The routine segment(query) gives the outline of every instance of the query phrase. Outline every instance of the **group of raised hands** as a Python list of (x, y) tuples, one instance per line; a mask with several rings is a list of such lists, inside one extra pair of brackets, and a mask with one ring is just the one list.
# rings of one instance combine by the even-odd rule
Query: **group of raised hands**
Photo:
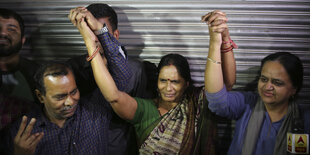
[[(100, 30), (104, 25), (100, 22), (84, 7), (76, 7), (78, 8), (71, 9), (68, 17), (74, 26), (76, 26), (83, 37), (86, 45), (90, 45), (95, 46), (98, 42), (96, 35), (95, 36), (94, 31)], [(23, 116), (18, 132), (14, 139), (14, 154), (34, 154), (36, 147), (40, 141), (44, 136), (44, 132), (32, 133), (33, 127), (36, 121), (33, 117), (30, 122), (27, 126), (27, 117)], [(206, 22), (209, 27), (209, 33), (211, 38), (214, 35), (218, 35), (222, 41), (225, 40), (229, 40), (230, 38), (227, 24), (226, 23), (228, 20), (225, 13), (217, 10), (216, 11), (210, 12), (203, 16), (202, 17), (201, 21)], [(220, 40), (219, 44), (223, 43)]]

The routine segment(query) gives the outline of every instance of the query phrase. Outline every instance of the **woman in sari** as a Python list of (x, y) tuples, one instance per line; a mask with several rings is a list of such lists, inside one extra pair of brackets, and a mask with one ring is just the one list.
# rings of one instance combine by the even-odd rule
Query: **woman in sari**
[[(99, 88), (106, 99), (111, 105), (114, 111), (122, 118), (133, 124), (135, 128), (139, 147), (139, 154), (215, 154), (215, 135), (216, 121), (213, 114), (207, 109), (207, 101), (205, 97), (203, 87), (194, 87), (191, 77), (189, 65), (185, 57), (178, 54), (169, 54), (163, 57), (158, 66), (158, 79), (157, 83), (158, 89), (158, 97), (154, 99), (149, 99), (135, 98), (130, 96), (124, 92), (119, 91), (115, 84), (102, 59), (100, 54), (93, 54), (96, 49), (95, 37), (87, 24), (87, 20), (81, 19), (76, 23), (79, 28), (88, 49), (89, 56), (92, 57), (91, 63), (95, 79)], [(203, 21), (207, 21), (210, 27), (219, 27), (214, 29), (223, 33), (223, 41), (228, 43), (223, 44), (223, 48), (232, 50), (229, 34), (226, 23), (227, 19), (224, 13), (217, 11), (203, 16)], [(223, 61), (222, 66), (224, 71), (225, 79), (224, 80), (227, 86), (232, 86), (235, 81), (235, 62), (232, 52), (227, 52), (223, 54)]]
[[(205, 83), (207, 92), (206, 95), (209, 102), (209, 109), (213, 112), (220, 116), (236, 120), (236, 125), (233, 139), (227, 155), (280, 155), (291, 154), (287, 152), (289, 140), (287, 137), (287, 132), (297, 132), (300, 134), (305, 133), (309, 134), (309, 112), (302, 112), (295, 101), (298, 94), (302, 86), (303, 80), (303, 66), (301, 61), (296, 55), (286, 52), (281, 52), (273, 53), (267, 56), (261, 61), (260, 74), (256, 87), (257, 91), (241, 92), (227, 92), (224, 83), (220, 80), (223, 79), (222, 67), (215, 62), (221, 61), (220, 47), (222, 43), (221, 34), (213, 31), (213, 27), (209, 28), (210, 36), (210, 46), (208, 56), (208, 62), (206, 66), (205, 77)], [(299, 151), (306, 151), (301, 140), (300, 143), (298, 141)]]

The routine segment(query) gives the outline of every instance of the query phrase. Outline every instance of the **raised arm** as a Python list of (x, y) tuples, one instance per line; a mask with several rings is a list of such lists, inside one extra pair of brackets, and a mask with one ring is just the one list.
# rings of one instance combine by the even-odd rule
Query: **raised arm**
[[(108, 68), (118, 88), (118, 89), (122, 91), (127, 90), (127, 84), (131, 76), (129, 72), (125, 73), (126, 69), (123, 69), (116, 65), (118, 64), (125, 63), (128, 61), (118, 62), (119, 60), (114, 58), (118, 58), (118, 55), (122, 55), (126, 58), (124, 54), (120, 52), (120, 47), (121, 45), (119, 41), (111, 34), (107, 31), (101, 31), (102, 32), (101, 34), (97, 34), (97, 38), (98, 38), (100, 43), (97, 44), (100, 49), (100, 53), (104, 54), (106, 56), (104, 57), (103, 57), (105, 64), (109, 64)], [(78, 19), (85, 18), (85, 20), (89, 27), (92, 31), (100, 30), (103, 26), (103, 23), (98, 21), (87, 9), (82, 7), (77, 7), (79, 8), (72, 9), (71, 12), (71, 16), (69, 17), (71, 21), (75, 26), (76, 24), (76, 20)], [(91, 75), (85, 75), (82, 77), (93, 77), (92, 73), (88, 71), (84, 71), (84, 74), (88, 74), (91, 73)], [(89, 63), (87, 62), (79, 62), (82, 63), (77, 65), (84, 65)], [(126, 67), (129, 65), (121, 65)], [(72, 63), (76, 66), (75, 62)], [(84, 79), (87, 80), (93, 80), (91, 79)], [(130, 75), (128, 76), (122, 76), (125, 75)], [(86, 61), (86, 59), (83, 60)], [(102, 52), (105, 51), (104, 53)], [(110, 59), (105, 59), (108, 58)]]
[(231, 40), (228, 28), (221, 33), (222, 35), (221, 55), (222, 67), (224, 82), (227, 89), (227, 90), (231, 90), (236, 81), (236, 65), (234, 56), (233, 49), (237, 47), (233, 41)]
[[(97, 42), (97, 38), (92, 31), (99, 30), (104, 26), (101, 24), (95, 28), (91, 29), (90, 22), (95, 22), (89, 20), (96, 20), (95, 18), (89, 19), (86, 18), (85, 13), (88, 11), (84, 8), (77, 8), (71, 10), (69, 17), (72, 23), (76, 25), (82, 35), (87, 48), (95, 80), (102, 93), (107, 101), (110, 102), (113, 109), (118, 115), (124, 119), (130, 120), (133, 119), (137, 106), (135, 99), (123, 92), (119, 91), (112, 77), (107, 68), (101, 55), (96, 52), (98, 49)], [(113, 73), (115, 77), (119, 77), (125, 79), (129, 79), (126, 77), (130, 76), (130, 72), (128, 68), (126, 59), (119, 53), (112, 52), (110, 53), (105, 53), (111, 73)], [(110, 39), (102, 36), (101, 40), (102, 39)]]
[[(231, 90), (236, 80), (236, 66), (233, 52), (233, 48), (237, 48), (237, 47), (234, 42), (230, 39), (230, 36), (228, 28), (226, 24), (227, 21), (226, 14), (220, 11), (216, 10), (216, 11), (211, 12), (206, 15), (202, 17), (202, 20), (207, 22), (212, 31), (214, 30), (221, 34), (221, 42), (218, 42), (220, 40), (216, 40), (220, 38), (215, 38), (215, 36), (209, 32), (210, 34), (210, 47), (211, 47), (211, 41), (212, 43), (216, 42), (220, 43), (220, 48), (218, 53), (220, 53), (221, 59), (221, 63), (223, 78), (223, 80), (227, 89), (227, 90)], [(213, 48), (209, 48), (209, 57), (210, 55), (210, 51), (214, 49), (214, 44), (213, 46), (212, 44)]]
[[(227, 19), (225, 13), (219, 11), (215, 11), (209, 13), (203, 17), (202, 21), (206, 21), (209, 26), (210, 41), (209, 46), (209, 51), (206, 65), (205, 74), (205, 87), (206, 91), (210, 93), (214, 93), (219, 91), (223, 88), (224, 82), (230, 89), (235, 81), (235, 61), (232, 52), (221, 53), (221, 45), (223, 49), (229, 48), (226, 46), (231, 46), (230, 44), (226, 45), (222, 45), (224, 38), (224, 42), (230, 42), (230, 39), (227, 25), (226, 23)], [(225, 75), (225, 78), (222, 76)]]

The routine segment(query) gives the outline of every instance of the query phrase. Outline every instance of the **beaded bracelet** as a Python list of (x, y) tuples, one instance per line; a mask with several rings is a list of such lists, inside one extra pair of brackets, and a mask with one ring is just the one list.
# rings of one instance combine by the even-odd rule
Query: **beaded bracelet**
[(89, 62), (90, 61), (97, 55), (100, 49), (98, 46), (95, 51), (96, 52), (93, 52), (91, 56), (87, 56), (86, 60)]

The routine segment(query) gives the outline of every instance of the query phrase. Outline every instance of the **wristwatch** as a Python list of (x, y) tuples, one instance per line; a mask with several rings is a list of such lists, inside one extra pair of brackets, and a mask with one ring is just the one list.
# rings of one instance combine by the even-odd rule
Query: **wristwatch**
[(108, 32), (108, 29), (105, 23), (102, 28), (99, 30), (94, 31), (94, 34), (97, 35), (104, 34), (102, 33)]

